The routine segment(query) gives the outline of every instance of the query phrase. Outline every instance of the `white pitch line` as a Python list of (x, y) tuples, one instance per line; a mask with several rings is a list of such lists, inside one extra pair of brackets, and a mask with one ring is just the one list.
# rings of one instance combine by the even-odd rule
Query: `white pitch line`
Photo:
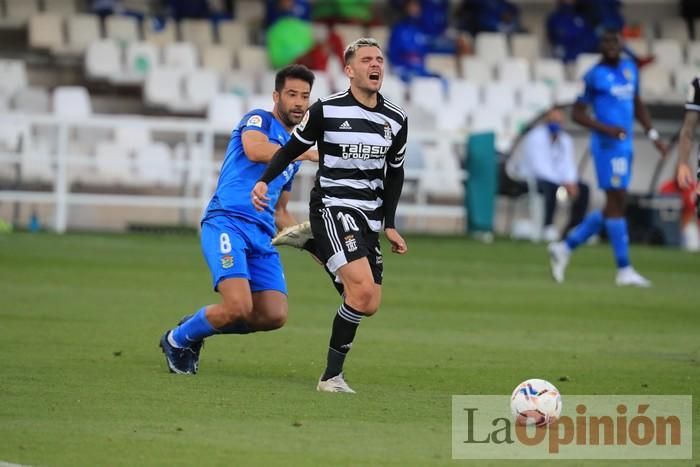
[(4, 461), (0, 461), (0, 467), (31, 467), (29, 466), (20, 464), (10, 463)]

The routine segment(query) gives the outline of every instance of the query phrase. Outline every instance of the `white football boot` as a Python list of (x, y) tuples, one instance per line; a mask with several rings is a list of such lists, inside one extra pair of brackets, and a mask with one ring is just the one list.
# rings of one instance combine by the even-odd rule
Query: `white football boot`
[(344, 378), (342, 373), (324, 381), (320, 380), (317, 385), (317, 391), (324, 392), (347, 393), (355, 393), (355, 391), (349, 387)]
[(615, 282), (617, 286), (634, 286), (638, 287), (645, 288), (651, 287), (652, 283), (647, 279), (641, 276), (633, 267), (629, 266), (618, 270)]
[(307, 241), (313, 238), (313, 234), (310, 226), (310, 222), (307, 221), (302, 223), (285, 228), (276, 235), (272, 240), (272, 245), (279, 246), (285, 245), (301, 249)]
[(565, 271), (569, 261), (571, 253), (567, 245), (563, 242), (556, 242), (548, 244), (548, 249), (550, 260), (551, 273), (554, 280), (558, 283), (563, 283), (565, 278)]

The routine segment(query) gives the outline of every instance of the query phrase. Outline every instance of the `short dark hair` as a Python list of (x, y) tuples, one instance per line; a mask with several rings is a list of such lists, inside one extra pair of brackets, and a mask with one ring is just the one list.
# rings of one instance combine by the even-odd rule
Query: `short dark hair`
[(347, 64), (355, 55), (358, 49), (365, 47), (376, 47), (382, 50), (377, 40), (373, 38), (359, 38), (350, 44), (345, 48), (344, 55), (344, 62)]
[(315, 76), (312, 71), (303, 65), (294, 64), (285, 67), (278, 71), (275, 78), (275, 91), (281, 92), (287, 79), (298, 79), (307, 82), (312, 88), (315, 78)]

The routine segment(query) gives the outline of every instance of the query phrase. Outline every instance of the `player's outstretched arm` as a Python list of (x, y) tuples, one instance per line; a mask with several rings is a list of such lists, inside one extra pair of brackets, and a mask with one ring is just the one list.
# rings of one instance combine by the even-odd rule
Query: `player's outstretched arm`
[(653, 126), (649, 112), (646, 106), (641, 99), (639, 95), (637, 95), (634, 102), (635, 116), (644, 129), (646, 134), (653, 143), (663, 158), (667, 155), (669, 150), (668, 145), (665, 141), (661, 139), (657, 130), (653, 128)]
[(682, 190), (687, 189), (693, 182), (693, 178), (691, 169), (689, 165), (689, 161), (696, 129), (700, 115), (697, 111), (687, 110), (685, 113), (684, 120), (680, 132), (678, 144), (678, 163), (676, 171), (676, 179), (679, 186)]

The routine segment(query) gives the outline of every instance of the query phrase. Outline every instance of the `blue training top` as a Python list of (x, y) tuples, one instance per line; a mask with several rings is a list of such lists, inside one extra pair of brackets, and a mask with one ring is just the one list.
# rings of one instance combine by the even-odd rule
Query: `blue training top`
[(271, 112), (259, 109), (255, 109), (246, 114), (232, 132), (215, 193), (206, 210), (202, 221), (220, 215), (238, 217), (257, 224), (272, 236), (276, 233), (274, 217), (275, 207), (282, 191), (291, 191), (294, 176), (299, 169), (301, 162), (293, 162), (277, 177), (268, 186), (269, 203), (264, 211), (258, 212), (253, 205), (250, 194), (254, 186), (265, 170), (268, 164), (251, 161), (244, 152), (241, 135), (247, 131), (259, 131), (266, 135), (271, 142), (282, 146), (289, 140), (290, 136), (283, 125), (277, 121)]
[(623, 128), (627, 136), (623, 141), (595, 131), (592, 132), (591, 145), (592, 151), (632, 151), (632, 134), (634, 123), (634, 101), (639, 92), (639, 76), (637, 67), (632, 60), (621, 58), (616, 67), (602, 62), (597, 64), (588, 71), (584, 77), (585, 88), (583, 95), (579, 97), (578, 101), (592, 106), (596, 119), (602, 123)]

